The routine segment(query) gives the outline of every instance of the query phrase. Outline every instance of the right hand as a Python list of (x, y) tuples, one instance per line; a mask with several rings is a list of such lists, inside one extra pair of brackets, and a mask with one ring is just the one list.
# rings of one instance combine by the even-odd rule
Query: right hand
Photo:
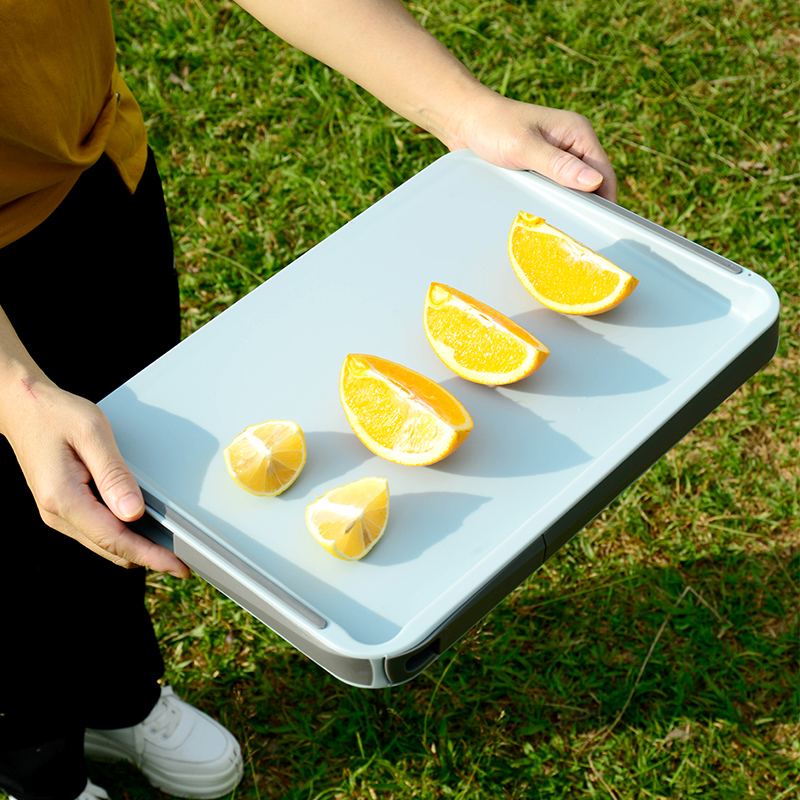
[[(111, 426), (101, 409), (89, 401), (62, 390), (46, 378), (20, 381), (12, 393), (18, 396), (12, 406), (5, 402), (2, 430), (11, 444), (33, 495), (42, 518), (47, 525), (79, 542), (99, 555), (126, 569), (139, 565), (180, 577), (188, 577), (190, 570), (174, 553), (133, 532), (125, 523), (139, 519), (144, 514), (144, 503), (140, 489), (124, 462), (115, 442)], [(103, 502), (98, 501), (90, 486), (93, 482)]]
[(587, 192), (594, 192), (612, 202), (617, 202), (617, 183), (613, 168), (589, 120), (574, 112), (548, 108), (503, 97), (480, 86), (468, 104), (451, 117), (452, 133), (442, 139), (452, 151), (467, 146), (488, 162), (507, 168), (522, 170), (533, 169), (565, 186)]

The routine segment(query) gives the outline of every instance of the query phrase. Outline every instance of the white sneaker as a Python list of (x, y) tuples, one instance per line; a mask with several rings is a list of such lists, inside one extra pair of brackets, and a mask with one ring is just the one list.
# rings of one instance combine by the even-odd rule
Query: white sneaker
[(162, 687), (160, 700), (144, 721), (133, 727), (109, 730), (87, 729), (84, 738), (84, 752), (87, 758), (102, 760), (126, 760), (135, 764), (154, 786), (169, 794), (181, 797), (208, 800), (220, 797), (232, 791), (240, 781), (243, 773), (241, 750), (237, 741), (224, 727), (202, 712), (179, 699), (169, 687)]
[[(87, 778), (87, 783), (85, 788), (81, 794), (75, 800), (110, 800), (109, 796), (104, 789), (95, 785), (89, 780)], [(7, 800), (15, 800), (17, 799), (9, 795)]]

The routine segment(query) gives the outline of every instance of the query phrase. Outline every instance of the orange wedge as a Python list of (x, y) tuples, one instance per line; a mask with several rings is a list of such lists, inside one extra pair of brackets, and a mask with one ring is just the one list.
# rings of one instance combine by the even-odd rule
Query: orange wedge
[(508, 241), (508, 255), (516, 275), (531, 295), (548, 308), (565, 314), (590, 315), (601, 313), (615, 307), (631, 294), (639, 281), (601, 255), (593, 251), (567, 234), (547, 224), (544, 219), (521, 211), (512, 224)]
[(224, 456), (227, 470), (235, 482), (250, 493), (260, 496), (274, 496), (284, 491), (296, 480), (306, 462), (306, 446), (303, 432), (295, 422), (284, 420), (272, 420), (249, 426), (224, 449)]
[(372, 549), (384, 533), (388, 519), (389, 505), (388, 482), (382, 478), (369, 477), (359, 480), (331, 490), (306, 507), (306, 521), (308, 528), (322, 547), (335, 557), (346, 560), (359, 560)]
[(390, 461), (406, 465), (427, 465), (440, 460), (454, 451), (467, 437), (473, 426), (471, 416), (456, 398), (432, 380), (406, 367), (376, 356), (350, 353), (345, 359), (340, 372), (340, 397), (347, 419), (359, 439), (374, 453)]
[(501, 313), (466, 294), (446, 285), (434, 282), (430, 286), (426, 298), (423, 317), (425, 333), (434, 351), (449, 369), (464, 378), (481, 384), (502, 385), (517, 381), (529, 375), (541, 366), (549, 354), (549, 349), (537, 339)]

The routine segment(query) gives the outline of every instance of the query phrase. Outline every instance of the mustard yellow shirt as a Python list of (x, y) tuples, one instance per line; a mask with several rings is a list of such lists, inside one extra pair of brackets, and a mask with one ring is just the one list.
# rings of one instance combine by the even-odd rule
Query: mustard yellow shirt
[(146, 133), (140, 108), (118, 73), (110, 0), (0, 0), (0, 248), (31, 231), (51, 214), (75, 184), (80, 174), (106, 153), (110, 157), (130, 192), (134, 191), (142, 175), (146, 160)]

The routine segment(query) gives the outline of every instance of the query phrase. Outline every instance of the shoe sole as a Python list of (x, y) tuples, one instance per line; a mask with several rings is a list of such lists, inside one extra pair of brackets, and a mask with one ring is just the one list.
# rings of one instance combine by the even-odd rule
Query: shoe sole
[[(152, 785), (168, 794), (192, 800), (215, 800), (231, 792), (239, 783), (243, 775), (243, 764), (240, 752), (237, 751), (224, 774), (215, 778), (214, 782), (205, 781), (200, 785), (198, 775), (185, 775), (170, 773), (154, 768), (138, 768)], [(88, 729), (84, 738), (84, 755), (89, 759), (101, 761), (126, 761), (139, 767), (126, 748), (104, 739)]]

